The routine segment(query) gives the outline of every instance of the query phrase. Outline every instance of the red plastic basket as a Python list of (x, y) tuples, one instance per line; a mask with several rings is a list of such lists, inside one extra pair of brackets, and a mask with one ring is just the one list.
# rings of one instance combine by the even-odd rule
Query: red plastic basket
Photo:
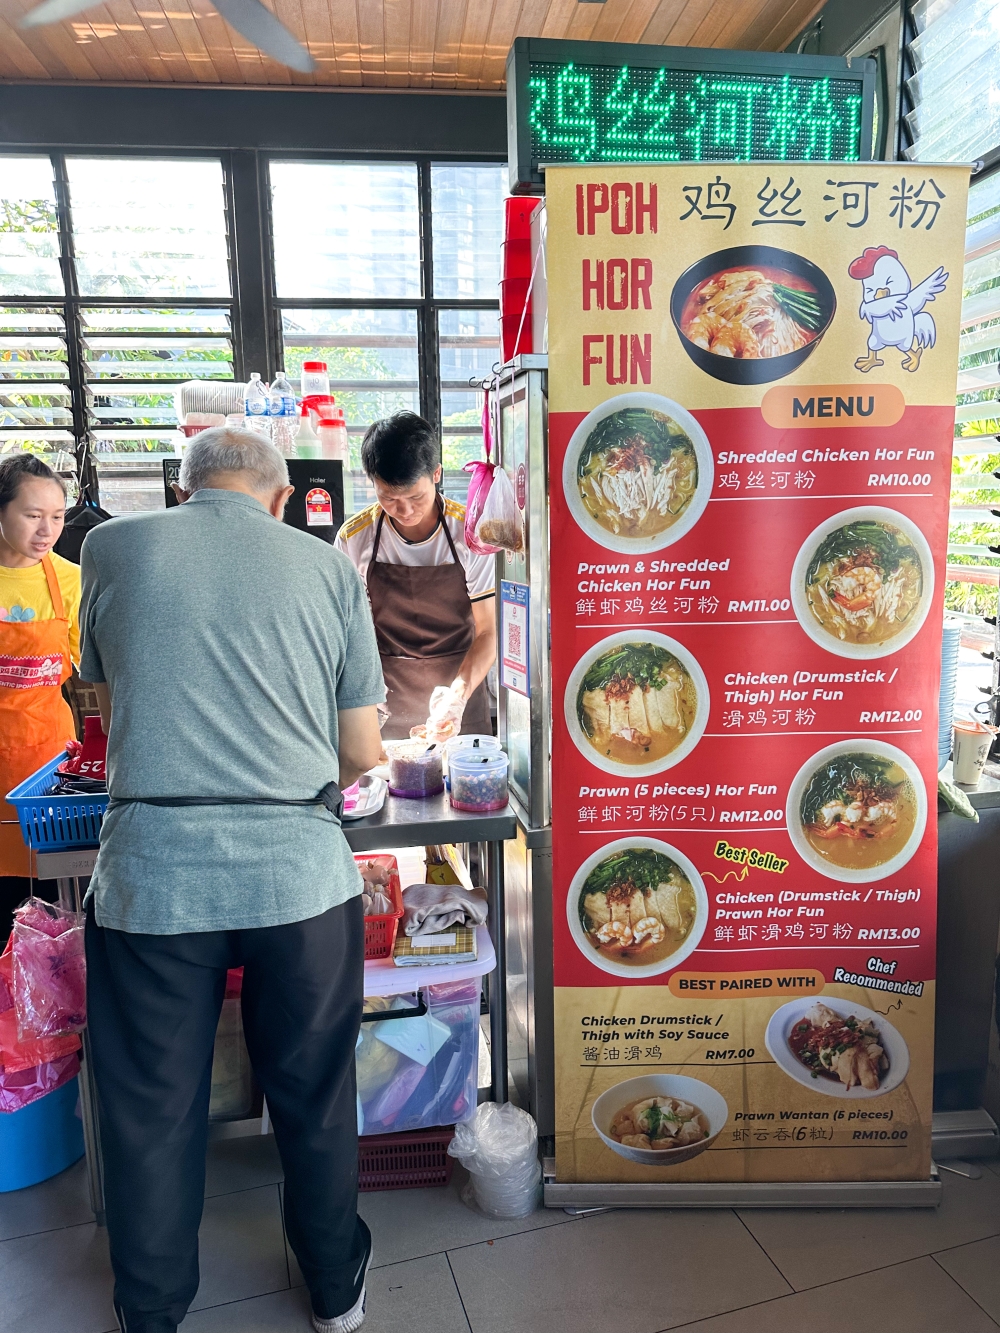
[(389, 871), (390, 879), (386, 892), (397, 908), (392, 914), (365, 916), (365, 960), (385, 959), (392, 955), (399, 922), (404, 912), (397, 861), (395, 857), (387, 854), (358, 854), (354, 855), (358, 864), (374, 861), (385, 866)]
[(447, 1153), (448, 1146), (454, 1136), (454, 1127), (428, 1129), (407, 1134), (391, 1134), (359, 1138), (359, 1191), (364, 1192), (444, 1186), (450, 1181), (453, 1160)]

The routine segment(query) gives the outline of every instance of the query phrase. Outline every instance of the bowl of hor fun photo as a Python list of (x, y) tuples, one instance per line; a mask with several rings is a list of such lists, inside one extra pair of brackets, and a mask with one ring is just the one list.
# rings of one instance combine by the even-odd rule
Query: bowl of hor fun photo
[(606, 772), (636, 778), (667, 770), (691, 753), (706, 729), (710, 710), (708, 683), (700, 664), (686, 647), (655, 630), (621, 631), (598, 642), (580, 658), (570, 673), (564, 697), (564, 718), (571, 738), (584, 758)]
[(797, 853), (824, 876), (843, 882), (863, 883), (881, 880), (901, 869), (917, 850), (926, 825), (928, 804), (924, 781), (914, 761), (901, 750), (882, 741), (868, 738), (839, 741), (811, 756), (791, 781), (786, 808), (787, 830)]
[(656, 1073), (626, 1080), (605, 1091), (594, 1102), (591, 1115), (594, 1128), (605, 1145), (619, 1156), (638, 1165), (668, 1167), (678, 1165), (699, 1155), (712, 1145), (725, 1126), (729, 1112), (727, 1103), (718, 1091), (706, 1083), (688, 1076)]
[(885, 1095), (903, 1083), (909, 1069), (910, 1055), (903, 1037), (885, 1016), (845, 998), (822, 995), (796, 998), (775, 1011), (765, 1030), (765, 1045), (780, 1069), (792, 1079), (815, 1092), (844, 1099), (863, 1100)]
[(600, 546), (627, 554), (640, 555), (666, 547), (688, 533), (701, 517), (712, 491), (714, 468), (712, 450), (704, 430), (690, 413), (672, 400), (650, 393), (628, 393), (611, 398), (588, 413), (572, 435), (563, 462), (563, 489), (570, 510), (579, 527)]
[(841, 657), (872, 659), (890, 655), (909, 643), (921, 628), (930, 609), (934, 588), (934, 567), (929, 545), (917, 525), (901, 513), (881, 507), (866, 506), (844, 511), (825, 520), (806, 538), (793, 563), (790, 591), (793, 611), (803, 630), (819, 646)]
[(637, 978), (658, 975), (678, 966), (698, 947), (709, 918), (709, 902), (702, 878), (687, 856), (669, 844), (649, 837), (635, 836), (610, 842), (586, 859), (573, 877), (567, 897), (567, 919), (574, 942), (587, 959), (603, 971), (620, 977)]
[(718, 251), (692, 264), (676, 281), (671, 296), (670, 313), (684, 351), (697, 366), (715, 378), (736, 385), (757, 385), (780, 379), (796, 370), (817, 347), (836, 312), (836, 296), (829, 278), (816, 264), (792, 252), (763, 245), (744, 245)]

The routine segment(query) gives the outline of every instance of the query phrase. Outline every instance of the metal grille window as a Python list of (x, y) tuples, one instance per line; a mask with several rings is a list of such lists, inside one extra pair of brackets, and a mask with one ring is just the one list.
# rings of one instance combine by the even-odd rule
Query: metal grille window
[(442, 430), (446, 493), (464, 499), (468, 478), (459, 470), (467, 459), (480, 456), (482, 399), (468, 381), (489, 371), (497, 357), (497, 290), (504, 173), (501, 165), (271, 160), (270, 173), (274, 294), (280, 337), (278, 357), (296, 388), (304, 359), (327, 361), (334, 398), (345, 410), (351, 447), (351, 476), (345, 499), (348, 513), (371, 503), (373, 496), (360, 468), (359, 443), (371, 420), (402, 409), (418, 412)]

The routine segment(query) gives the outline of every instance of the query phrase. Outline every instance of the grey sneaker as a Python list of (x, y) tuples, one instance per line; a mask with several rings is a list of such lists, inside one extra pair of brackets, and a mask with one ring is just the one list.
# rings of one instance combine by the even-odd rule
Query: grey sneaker
[(324, 1319), (312, 1312), (312, 1326), (316, 1333), (353, 1333), (360, 1328), (364, 1321), (366, 1310), (366, 1297), (365, 1278), (372, 1262), (372, 1252), (370, 1248), (363, 1265), (363, 1271), (359, 1275), (362, 1279), (362, 1286), (357, 1300), (350, 1310), (341, 1315)]

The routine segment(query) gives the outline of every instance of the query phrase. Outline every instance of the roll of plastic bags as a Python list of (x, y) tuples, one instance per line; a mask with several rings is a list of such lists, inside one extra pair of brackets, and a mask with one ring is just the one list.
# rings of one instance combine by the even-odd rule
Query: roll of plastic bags
[[(537, 1126), (532, 1116), (510, 1103), (500, 1104), (489, 1102), (478, 1106), (472, 1119), (456, 1126), (455, 1137), (447, 1149), (470, 1173), (471, 1202), (487, 1215), (508, 1218), (522, 1217), (532, 1212), (538, 1205), (541, 1167), (537, 1157)], [(466, 1203), (470, 1199), (463, 1193)]]
[(14, 1006), (17, 1018), (18, 1036), (22, 1040), (81, 1032), (86, 1025), (86, 968), (84, 948), (84, 916), (36, 898), (30, 898), (15, 911), (12, 941)]

